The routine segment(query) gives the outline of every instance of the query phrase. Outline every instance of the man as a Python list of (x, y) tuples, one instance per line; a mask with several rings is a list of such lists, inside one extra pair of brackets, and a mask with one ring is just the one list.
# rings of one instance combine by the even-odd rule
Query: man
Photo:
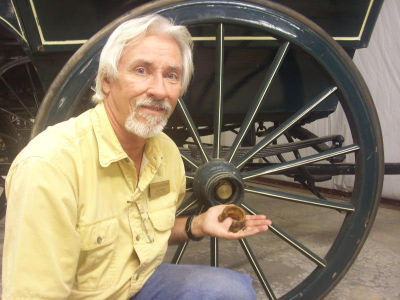
[(224, 206), (216, 206), (191, 220), (189, 234), (185, 229), (187, 218), (175, 218), (175, 211), (183, 199), (185, 188), (184, 168), (177, 148), (169, 138), (161, 132), (176, 105), (178, 97), (186, 90), (192, 73), (191, 38), (185, 27), (174, 25), (163, 17), (154, 15), (128, 21), (117, 28), (110, 37), (101, 54), (94, 99), (98, 103), (96, 107), (75, 118), (49, 128), (38, 136), (18, 155), (8, 174), (6, 191), (8, 202), (3, 260), (3, 299), (231, 299), (250, 299), (256, 297), (249, 277), (229, 270), (208, 267), (161, 264), (168, 244), (187, 240), (189, 235), (193, 239), (209, 236), (235, 239), (266, 231), (271, 222), (263, 216), (247, 216), (246, 231), (234, 233), (228, 231), (232, 219), (219, 223), (217, 219)]

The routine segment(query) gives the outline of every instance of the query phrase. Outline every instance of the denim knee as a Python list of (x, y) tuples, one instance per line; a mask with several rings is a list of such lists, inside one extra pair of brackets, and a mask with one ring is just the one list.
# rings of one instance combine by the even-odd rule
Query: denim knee
[(233, 300), (249, 300), (256, 299), (256, 294), (252, 286), (252, 280), (248, 275), (239, 273), (228, 269), (208, 267), (201, 267), (192, 273), (191, 277), (182, 288), (180, 300), (193, 299), (222, 300), (228, 299)]
[(205, 266), (193, 265), (181, 265), (163, 264), (158, 267), (154, 273), (145, 284), (141, 291), (134, 297), (130, 300), (204, 300), (251, 300), (256, 299), (256, 294), (252, 286), (252, 280), (248, 275), (242, 274), (228, 269)]

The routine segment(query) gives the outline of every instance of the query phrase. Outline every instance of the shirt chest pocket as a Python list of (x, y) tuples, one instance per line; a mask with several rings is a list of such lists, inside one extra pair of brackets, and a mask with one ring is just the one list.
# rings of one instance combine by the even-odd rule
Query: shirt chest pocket
[(114, 264), (116, 244), (118, 235), (118, 223), (117, 219), (110, 219), (93, 224), (80, 227), (79, 230), (81, 238), (81, 250), (76, 278), (77, 288), (81, 290), (103, 289), (112, 285), (114, 281), (112, 277)]
[(175, 219), (176, 208), (177, 198), (177, 194), (172, 192), (155, 199), (150, 199), (148, 202), (148, 209), (149, 217), (155, 229), (159, 231), (165, 231), (169, 230), (173, 227)]

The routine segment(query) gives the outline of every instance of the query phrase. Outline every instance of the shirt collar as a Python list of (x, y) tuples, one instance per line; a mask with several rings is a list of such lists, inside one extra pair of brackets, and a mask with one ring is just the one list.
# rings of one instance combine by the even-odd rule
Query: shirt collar
[[(119, 161), (128, 157), (117, 138), (109, 120), (103, 103), (99, 103), (93, 110), (92, 116), (92, 120), (94, 131), (98, 146), (99, 152), (99, 162), (102, 167), (108, 167), (111, 163)], [(152, 165), (159, 166), (163, 157), (159, 145), (157, 136), (146, 140), (145, 153), (147, 159)]]

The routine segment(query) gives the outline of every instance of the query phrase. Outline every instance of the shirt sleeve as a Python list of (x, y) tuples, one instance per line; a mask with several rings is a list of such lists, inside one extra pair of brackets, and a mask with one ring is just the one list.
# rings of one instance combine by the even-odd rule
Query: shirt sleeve
[(43, 158), (31, 157), (20, 162), (9, 171), (6, 181), (7, 209), (3, 255), (2, 286), (4, 300), (9, 299), (66, 299), (70, 293), (73, 284), (79, 256), (80, 245), (78, 232), (76, 231), (77, 213), (76, 191), (72, 180), (66, 176), (60, 168), (56, 168)]

